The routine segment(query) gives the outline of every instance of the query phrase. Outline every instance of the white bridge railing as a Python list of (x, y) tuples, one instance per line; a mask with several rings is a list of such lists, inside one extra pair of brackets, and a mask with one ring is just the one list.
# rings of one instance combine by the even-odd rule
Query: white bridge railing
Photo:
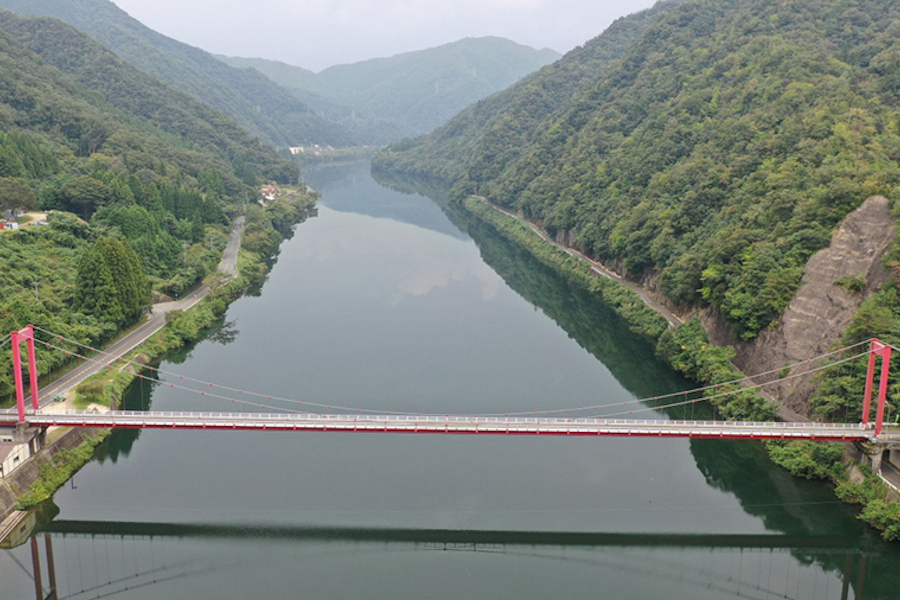
[[(207, 412), (147, 411), (70, 411), (60, 412), (28, 411), (26, 422), (40, 426), (122, 427), (154, 428), (347, 431), (426, 433), (457, 433), (650, 436), (671, 437), (715, 437), (765, 439), (811, 439), (859, 440), (875, 438), (873, 425), (828, 423), (747, 422), (668, 420), (632, 420), (628, 419), (512, 417), (461, 415), (397, 415)], [(16, 421), (16, 414), (0, 414), (0, 424)]]

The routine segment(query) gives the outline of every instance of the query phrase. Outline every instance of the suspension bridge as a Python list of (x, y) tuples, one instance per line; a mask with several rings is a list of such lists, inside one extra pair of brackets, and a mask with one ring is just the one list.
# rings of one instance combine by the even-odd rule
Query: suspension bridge
[[(882, 442), (900, 441), (900, 430), (885, 426), (885, 412), (892, 347), (875, 339), (849, 346), (780, 369), (715, 385), (623, 402), (538, 411), (478, 415), (402, 413), (376, 409), (330, 405), (274, 396), (206, 381), (136, 363), (41, 328), (30, 325), (8, 337), (12, 350), (17, 407), (0, 412), (0, 426), (281, 431), (434, 434), (656, 437), (775, 440), (863, 441)], [(855, 423), (780, 422), (638, 419), (633, 416), (643, 412), (692, 405), (705, 400), (750, 393), (755, 394), (766, 387), (868, 357), (868, 364), (861, 419)], [(38, 387), (37, 347), (55, 350), (79, 360), (93, 363), (100, 369), (137, 372), (137, 377), (192, 394), (254, 408), (257, 412), (191, 412), (66, 410), (60, 411), (42, 409)], [(30, 397), (26, 398), (21, 347), (24, 342), (27, 348)], [(875, 420), (871, 420), (873, 393), (876, 389)], [(882, 366), (876, 383), (876, 367), (880, 358)]]

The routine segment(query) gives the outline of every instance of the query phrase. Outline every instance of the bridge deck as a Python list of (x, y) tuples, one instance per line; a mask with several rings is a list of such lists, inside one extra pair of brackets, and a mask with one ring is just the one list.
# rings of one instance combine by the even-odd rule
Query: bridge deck
[[(28, 411), (26, 421), (33, 426), (63, 426), (109, 428), (144, 428), (279, 431), (319, 431), (342, 432), (530, 435), (679, 437), (729, 439), (797, 439), (842, 441), (871, 439), (875, 437), (874, 426), (858, 424), (644, 420), (630, 420), (583, 418), (440, 416), (319, 414), (165, 412), (143, 411), (112, 411), (104, 413), (89, 411), (71, 411), (53, 414), (40, 411)], [(17, 418), (14, 413), (0, 413), (0, 424), (15, 424)]]

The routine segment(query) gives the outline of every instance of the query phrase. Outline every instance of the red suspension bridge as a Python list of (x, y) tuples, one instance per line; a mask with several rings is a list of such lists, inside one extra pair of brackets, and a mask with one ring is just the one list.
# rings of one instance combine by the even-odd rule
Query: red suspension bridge
[[(16, 408), (0, 412), (0, 426), (127, 428), (403, 433), (582, 436), (675, 437), (730, 439), (795, 439), (837, 441), (900, 441), (900, 431), (885, 427), (885, 413), (892, 346), (872, 339), (785, 367), (717, 385), (623, 402), (550, 410), (478, 415), (397, 413), (391, 411), (311, 403), (231, 387), (145, 366), (29, 324), (0, 344), (11, 343), (16, 394)], [(759, 392), (762, 388), (830, 368), (868, 356), (868, 365), (861, 420), (857, 423), (759, 422), (635, 419), (634, 413), (691, 405), (701, 401), (738, 394)], [(35, 349), (41, 345), (106, 369), (138, 372), (138, 377), (189, 393), (252, 407), (259, 412), (169, 412), (149, 411), (43, 410), (40, 402)], [(27, 347), (30, 400), (25, 396), (21, 344)], [(882, 362), (878, 379), (874, 423), (870, 419), (878, 358)], [(277, 404), (292, 404), (295, 408), (283, 408)], [(140, 373), (149, 368), (152, 375)], [(39, 331), (46, 340), (35, 336)], [(652, 400), (656, 406), (644, 405)]]

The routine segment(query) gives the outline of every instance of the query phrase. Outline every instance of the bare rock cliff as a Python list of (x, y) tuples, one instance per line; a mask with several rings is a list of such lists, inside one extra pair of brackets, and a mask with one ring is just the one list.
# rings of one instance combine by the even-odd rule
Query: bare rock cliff
[[(841, 336), (864, 299), (884, 284), (887, 276), (883, 266), (883, 259), (894, 238), (894, 222), (888, 201), (883, 197), (877, 196), (868, 199), (855, 211), (846, 217), (834, 234), (830, 245), (813, 256), (805, 268), (800, 287), (776, 327), (767, 329), (751, 342), (737, 341), (722, 316), (713, 311), (704, 311), (700, 317), (714, 344), (734, 346), (737, 352), (734, 362), (745, 373), (751, 374), (780, 368), (827, 352)], [(808, 397), (813, 390), (808, 378), (785, 382), (771, 391), (786, 407), (805, 416), (809, 415)], [(836, 280), (847, 277), (859, 277), (865, 280), (865, 291), (854, 295), (835, 285)]]

